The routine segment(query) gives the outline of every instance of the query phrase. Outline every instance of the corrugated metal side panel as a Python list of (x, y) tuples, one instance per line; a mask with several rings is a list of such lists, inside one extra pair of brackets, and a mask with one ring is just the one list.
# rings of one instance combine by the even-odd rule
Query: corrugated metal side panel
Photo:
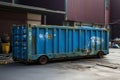
[[(49, 57), (51, 59), (55, 58), (68, 57), (86, 56), (89, 55), (95, 55), (99, 52), (97, 51), (102, 51), (105, 53), (103, 54), (108, 54), (108, 44), (109, 40), (108, 36), (108, 31), (102, 28), (90, 28), (88, 27), (74, 28), (59, 26), (40, 26), (38, 27), (28, 27), (28, 42), (25, 42), (26, 43), (28, 43), (27, 51), (27, 57), (28, 59), (33, 60), (37, 60), (40, 56), (45, 55)], [(20, 40), (25, 38), (18, 38), (24, 36), (24, 34), (22, 34), (21, 33), (21, 32), (17, 32), (19, 33), (22, 35), (14, 35), (14, 39), (13, 44), (16, 45), (18, 45), (18, 41), (17, 44), (15, 40)], [(18, 50), (19, 51), (20, 51), (19, 53), (15, 52), (14, 53), (16, 57), (17, 58), (24, 59), (26, 58), (26, 57), (24, 58), (24, 54), (26, 54), (25, 52), (23, 55), (22, 51)], [(22, 31), (21, 27), (17, 30), (16, 29), (14, 33), (19, 30), (20, 29), (21, 29), (20, 31)], [(20, 48), (18, 49), (22, 49), (24, 47), (18, 46)], [(14, 49), (12, 50), (16, 49), (16, 46), (12, 48)], [(21, 42), (25, 43), (24, 42), (24, 40), (20, 41)], [(22, 45), (22, 43), (19, 44)], [(24, 52), (25, 50), (25, 49), (23, 50)]]
[(105, 22), (105, 1), (103, 0), (67, 0), (67, 20), (74, 21), (78, 21), (91, 23), (95, 23), (104, 24)]
[(33, 60), (37, 59), (41, 56), (43, 55), (47, 55), (48, 57), (52, 59), (53, 58), (68, 57), (83, 56), (92, 55), (96, 55), (98, 51), (99, 51), (103, 50), (106, 55), (108, 52), (108, 40), (109, 40), (108, 36), (109, 36), (107, 31), (102, 28), (88, 28), (90, 27), (82, 28), (71, 28), (67, 27), (53, 26), (42, 26), (38, 27), (32, 27), (29, 32), (29, 34), (31, 34), (28, 39), (29, 43), (29, 50), (28, 50), (30, 53), (29, 58)]
[(27, 27), (25, 26), (14, 26), (14, 28), (12, 30), (12, 39), (13, 43), (12, 44), (13, 48), (12, 49), (13, 53), (13, 57), (14, 59), (27, 60), (28, 59), (27, 48), (28, 47), (27, 44), (28, 40), (27, 42), (28, 39), (27, 38), (28, 33), (27, 32)]

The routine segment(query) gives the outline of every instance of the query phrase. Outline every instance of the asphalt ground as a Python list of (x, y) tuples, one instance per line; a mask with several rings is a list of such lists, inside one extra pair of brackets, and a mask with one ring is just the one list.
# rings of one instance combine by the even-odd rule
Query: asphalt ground
[(21, 63), (16, 62), (12, 62), (12, 61), (7, 64), (0, 65), (0, 80), (120, 80), (120, 49), (110, 49), (110, 54), (105, 56), (105, 57), (101, 59), (95, 58), (87, 58), (74, 60), (60, 61), (49, 62), (48, 64), (44, 65), (34, 64), (28, 65)]

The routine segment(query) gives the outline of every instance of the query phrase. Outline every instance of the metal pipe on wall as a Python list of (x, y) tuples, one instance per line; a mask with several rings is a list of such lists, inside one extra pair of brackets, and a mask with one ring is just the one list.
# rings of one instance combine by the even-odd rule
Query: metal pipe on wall
[(15, 4), (15, 0), (12, 0), (12, 4)]
[(46, 20), (47, 16), (45, 14), (44, 16), (44, 25), (46, 25)]
[(110, 0), (105, 0), (105, 25), (106, 27), (109, 23), (109, 21), (110, 17), (109, 19), (110, 15)]

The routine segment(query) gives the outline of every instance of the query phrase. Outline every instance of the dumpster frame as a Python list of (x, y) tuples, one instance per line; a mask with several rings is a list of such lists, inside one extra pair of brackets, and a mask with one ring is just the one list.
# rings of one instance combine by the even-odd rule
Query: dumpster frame
[[(15, 44), (14, 37), (14, 30), (12, 30), (13, 38), (12, 37), (13, 41), (13, 44), (12, 42), (13, 46), (12, 45), (13, 49), (13, 59), (15, 60), (29, 62), (39, 60), (41, 56), (44, 56), (51, 60), (53, 59), (57, 59), (62, 58), (60, 59), (67, 58), (73, 58), (77, 57), (94, 56), (98, 54), (99, 53), (103, 53), (101, 54), (105, 55), (109, 54), (109, 29), (103, 28), (96, 28), (94, 25), (93, 27), (85, 26), (70, 27), (68, 26), (51, 26), (43, 25), (37, 26), (23, 25), (25, 26), (21, 25), (23, 26), (14, 26), (13, 29), (16, 27), (26, 27), (27, 31), (27, 47), (26, 58), (24, 59), (20, 58), (19, 55), (15, 56), (15, 54), (17, 54), (14, 50), (15, 46), (13, 45)], [(78, 34), (78, 37), (82, 32), (80, 31), (84, 30), (85, 32), (90, 30), (92, 34), (94, 34), (96, 37), (99, 33), (100, 30), (102, 37), (103, 38), (105, 38), (104, 44), (103, 42), (99, 44), (103, 44), (101, 46), (102, 49), (101, 50), (99, 49), (100, 50), (97, 49), (99, 45), (97, 45), (96, 50), (94, 48), (96, 44), (96, 41), (94, 45), (89, 45), (91, 46), (91, 50), (87, 49), (88, 48), (82, 49), (78, 49), (71, 51), (65, 52), (61, 52), (62, 50), (58, 47), (59, 49), (58, 48), (58, 53), (56, 53), (55, 48), (56, 50), (55, 45), (55, 37), (54, 39), (55, 34), (53, 35), (54, 34), (50, 35), (52, 34), (49, 35), (49, 29), (54, 31), (51, 33), (54, 33), (58, 28), (58, 34), (62, 34), (61, 32), (63, 32), (60, 30), (65, 30), (65, 34), (67, 35), (68, 33), (66, 32), (70, 30), (73, 31), (73, 34), (70, 34), (74, 36), (73, 37), (73, 42), (77, 42), (74, 40), (75, 36), (75, 32), (78, 30), (79, 30), (77, 34)], [(52, 45), (54, 46), (53, 51), (52, 53), (47, 52), (47, 49), (48, 51), (50, 47), (46, 47), (48, 46), (48, 43), (46, 39), (46, 43), (44, 45), (46, 51), (43, 50), (41, 53), (37, 53), (40, 52), (39, 47), (40, 47), (37, 42), (39, 42), (39, 40), (38, 35), (39, 37), (43, 37), (42, 35), (38, 34), (39, 33), (39, 29), (44, 29), (47, 34), (47, 39), (49, 39), (53, 38), (53, 40)], [(64, 48), (68, 47), (70, 46), (74, 48), (75, 47), (74, 43), (73, 45), (70, 45), (70, 43), (65, 43), (69, 41), (67, 38), (64, 43), (67, 44)], [(61, 45), (60, 38), (62, 38), (63, 35), (61, 36), (59, 36), (57, 40), (58, 40), (58, 45), (59, 47)], [(82, 42), (87, 42), (87, 40), (88, 37), (84, 35), (83, 37), (86, 39), (85, 41), (83, 40)], [(33, 35), (33, 29), (36, 29), (36, 34)], [(96, 34), (92, 33), (92, 31), (96, 31)], [(43, 33), (45, 38), (46, 37), (46, 33)], [(106, 48), (104, 50), (103, 48), (105, 44)], [(100, 37), (99, 40), (102, 40)]]

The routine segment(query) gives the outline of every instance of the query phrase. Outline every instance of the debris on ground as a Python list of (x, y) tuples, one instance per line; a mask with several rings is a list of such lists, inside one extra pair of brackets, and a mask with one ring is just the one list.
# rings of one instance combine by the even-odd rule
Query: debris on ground
[(118, 67), (113, 65), (108, 64), (96, 63), (97, 66), (101, 66), (110, 68), (114, 69), (118, 69)]
[(11, 55), (12, 54), (0, 54), (0, 64), (6, 64), (10, 62), (11, 60), (12, 62)]
[(115, 39), (111, 41), (111, 47), (114, 48), (120, 48), (120, 38), (115, 38)]

